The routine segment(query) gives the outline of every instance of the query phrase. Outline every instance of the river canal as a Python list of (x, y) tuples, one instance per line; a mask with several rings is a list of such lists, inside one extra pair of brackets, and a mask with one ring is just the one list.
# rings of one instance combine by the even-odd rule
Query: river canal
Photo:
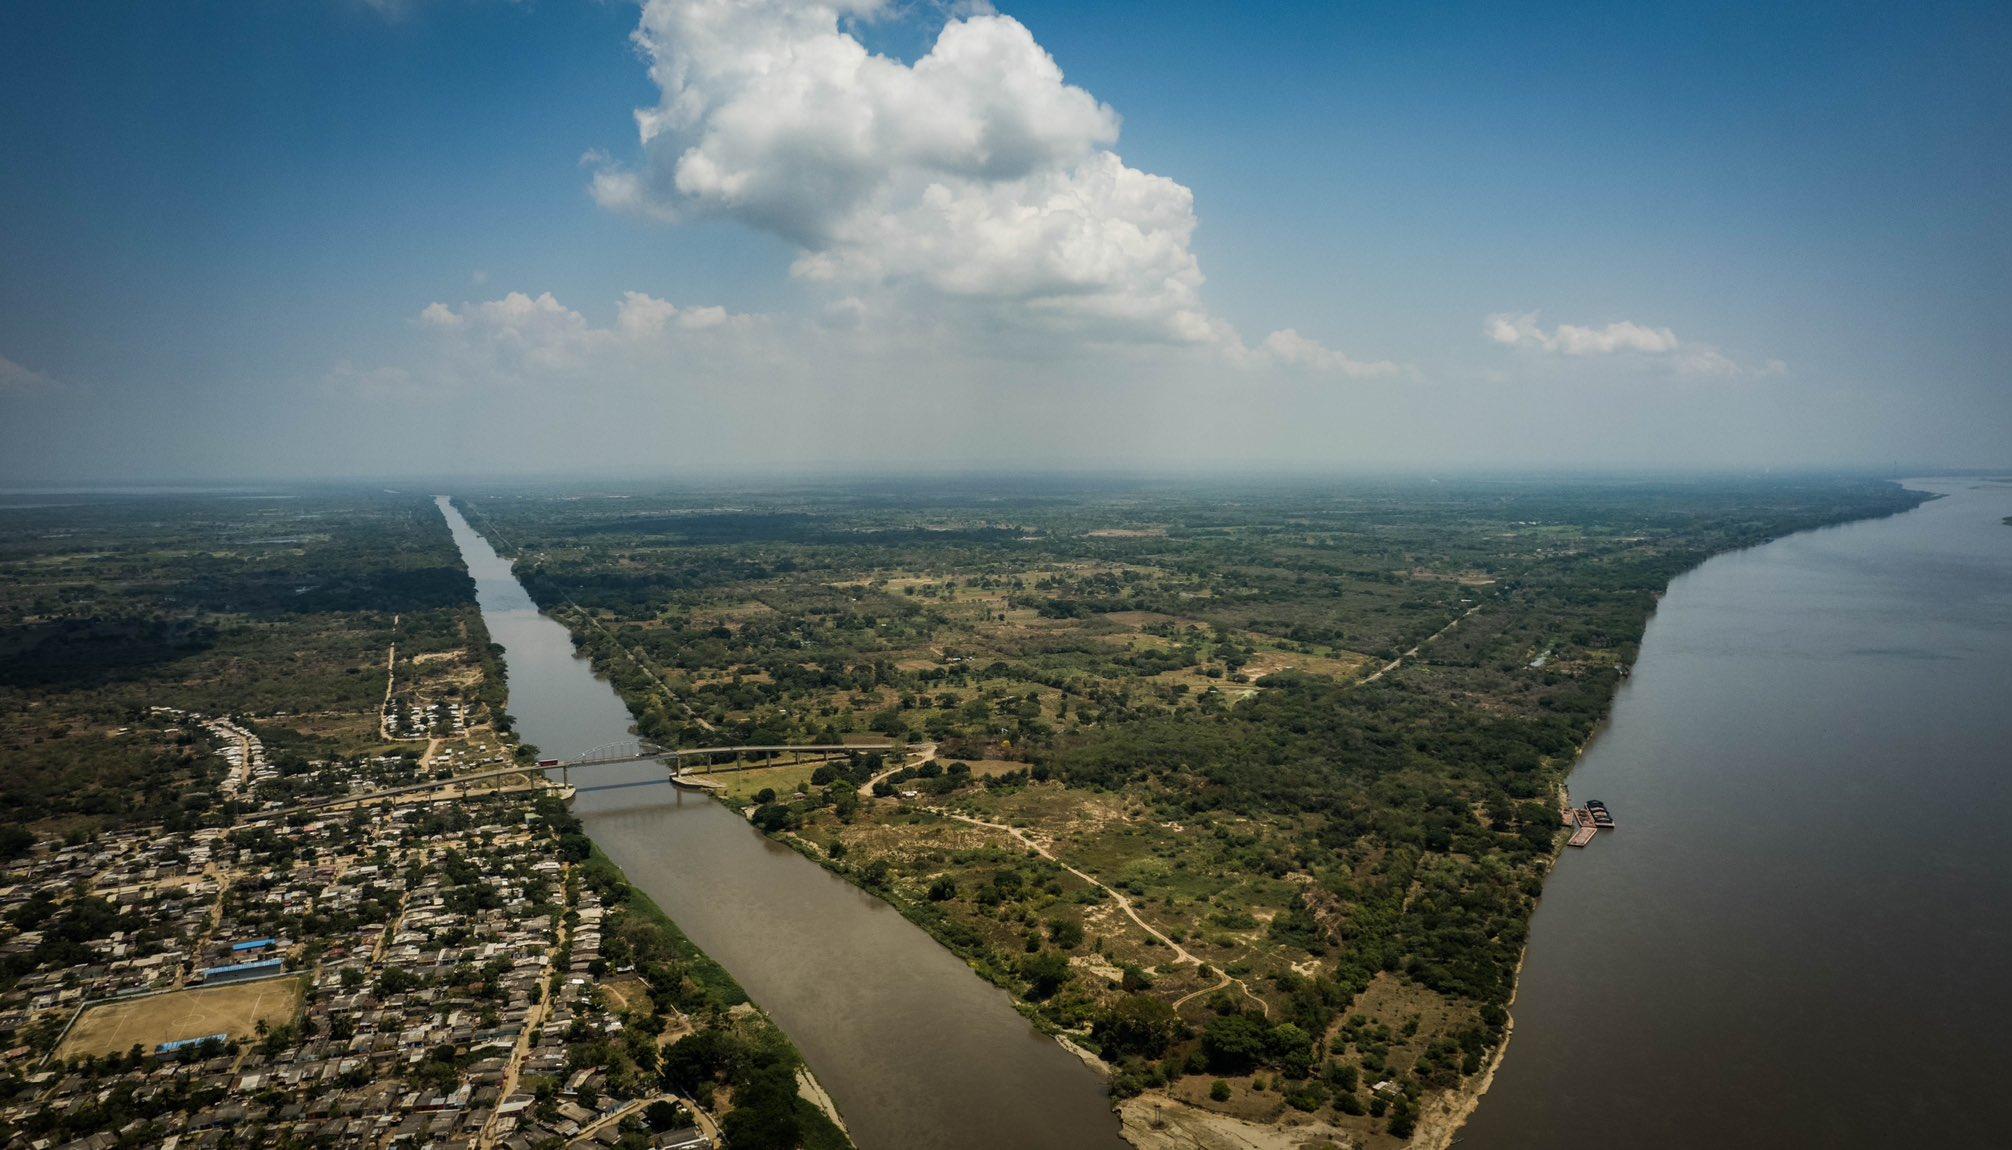
[[(1102, 1081), (1087, 1066), (1033, 1029), (1004, 995), (891, 908), (764, 837), (715, 801), (670, 788), (660, 765), (632, 764), (577, 773), (575, 810), (590, 836), (700, 947), (727, 968), (793, 1040), (836, 1103), (861, 1150), (951, 1147), (993, 1150), (1072, 1148), (1123, 1150)], [(510, 709), (522, 737), (548, 756), (569, 756), (630, 737), (631, 716), (612, 688), (575, 652), (565, 627), (543, 615), (494, 550), (443, 496), (437, 501), (470, 570), (490, 636), (506, 650)]]
[(1742, 1147), (2004, 1146), (2012, 1142), (2012, 980), (2012, 609), (2012, 484), (1940, 479), (1909, 484), (1948, 496), (1896, 517), (1810, 532), (1714, 559), (1672, 583), (1610, 719), (1570, 778), (1574, 798), (1608, 802), (1620, 826), (1561, 860), (1535, 917), (1507, 1060), (1457, 1145), (1481, 1150)]

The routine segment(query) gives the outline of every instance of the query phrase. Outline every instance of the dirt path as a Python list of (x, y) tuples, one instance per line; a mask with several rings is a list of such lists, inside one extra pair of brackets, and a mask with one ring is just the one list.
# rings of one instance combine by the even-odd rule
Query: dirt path
[[(1207, 964), (1143, 918), (1129, 897), (1054, 855), (1047, 847), (1036, 841), (1019, 828), (982, 820), (934, 807), (924, 807), (933, 812), (960, 822), (1006, 833), (1024, 846), (1106, 893), (1139, 928), (1174, 952), (1176, 963), (1201, 967)], [(1186, 995), (1174, 1004), (1175, 1008), (1191, 999), (1234, 983), (1269, 1016), (1269, 1005), (1240, 980), (1218, 971), (1222, 981), (1213, 986)]]
[(566, 1144), (570, 1147), (600, 1146), (593, 1136), (605, 1129), (617, 1126), (628, 1117), (641, 1114), (650, 1105), (659, 1101), (668, 1101), (681, 1104), (692, 1117), (700, 1132), (710, 1139), (715, 1147), (722, 1145), (720, 1130), (709, 1115), (690, 1100), (674, 1094), (664, 1093), (636, 1100), (586, 1125)]
[[(386, 926), (372, 949), (369, 963), (372, 970), (379, 970), (383, 965), (385, 954), (402, 926), (407, 910), (407, 894), (401, 890), (399, 897), (397, 912)], [(422, 849), (413, 853), (416, 861), (422, 867), (431, 866), (431, 853)]]
[(1476, 604), (1442, 628), (1363, 679), (1357, 680), (1357, 686), (1373, 682), (1401, 666), (1406, 659), (1416, 657), (1422, 649), (1453, 629), (1463, 620), (1480, 610), (1482, 604)]
[[(530, 1052), (532, 1035), (541, 1028), (549, 1012), (552, 999), (549, 980), (549, 973), (570, 936), (565, 916), (561, 914), (553, 942), (547, 952), (549, 960), (546, 981), (540, 985), (543, 993), (529, 1011), (507, 1061), (497, 1096), (497, 1103), (507, 1100), (515, 1092), (525, 1060)], [(475, 1145), (485, 1149), (495, 1144), (496, 1138), (494, 1127), (498, 1117), (498, 1109), (492, 1108), (477, 1136)], [(560, 884), (563, 890), (570, 872), (570, 866), (560, 874)]]
[[(220, 869), (214, 862), (205, 866), (203, 874), (216, 880), (218, 884), (218, 890), (203, 931), (188, 949), (191, 956), (201, 956), (208, 948), (222, 925), (226, 899), (232, 887), (235, 871)], [(188, 985), (188, 978), (200, 957), (191, 958), (189, 971), (178, 969), (171, 986), (177, 990)]]
[(923, 764), (936, 756), (937, 744), (932, 742), (913, 745), (906, 754), (914, 758), (913, 764), (907, 761), (900, 761), (873, 776), (857, 788), (860, 798), (867, 799), (873, 798), (873, 786), (886, 780), (907, 766)]
[[(1217, 970), (1219, 981), (1213, 985), (1197, 989), (1175, 1000), (1171, 1005), (1177, 1013), (1189, 1002), (1204, 995), (1213, 993), (1229, 986), (1234, 980), (1225, 973)], [(1254, 997), (1247, 987), (1243, 987), (1244, 993), (1248, 996)], [(1258, 999), (1260, 1006), (1265, 1007), (1263, 1000)], [(1265, 1012), (1268, 1014), (1268, 1006)]]
[(241, 727), (242, 732), (237, 739), (240, 753), (240, 762), (234, 773), (233, 788), (239, 796), (249, 796), (253, 769), (252, 740), (248, 731)]
[[(395, 739), (389, 728), (389, 706), (392, 699), (395, 683), (395, 665), (397, 646), (395, 640), (388, 647), (386, 662), (387, 680), (383, 703), (380, 708), (380, 737), (388, 742)], [(393, 626), (394, 636), (399, 624), (400, 616), (394, 613)]]

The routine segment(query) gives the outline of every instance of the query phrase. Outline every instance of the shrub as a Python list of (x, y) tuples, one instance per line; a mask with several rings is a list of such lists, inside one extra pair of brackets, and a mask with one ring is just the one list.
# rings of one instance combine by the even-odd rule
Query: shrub
[(1391, 1117), (1387, 1131), (1393, 1136), (1400, 1139), (1408, 1139), (1416, 1129), (1416, 1114), (1409, 1105), (1399, 1105)]
[(1049, 950), (1030, 956), (1021, 962), (1021, 974), (1030, 984), (1028, 995), (1029, 999), (1039, 1000), (1052, 997), (1070, 977), (1071, 969), (1067, 958), (1060, 952)]
[(1084, 931), (1080, 921), (1069, 917), (1057, 917), (1048, 923), (1048, 935), (1055, 945), (1065, 950), (1072, 950), (1082, 945), (1084, 938)]
[(1327, 1099), (1327, 1089), (1317, 1081), (1309, 1081), (1289, 1089), (1286, 1094), (1286, 1101), (1295, 1109), (1305, 1112), (1311, 1112), (1318, 1109)]

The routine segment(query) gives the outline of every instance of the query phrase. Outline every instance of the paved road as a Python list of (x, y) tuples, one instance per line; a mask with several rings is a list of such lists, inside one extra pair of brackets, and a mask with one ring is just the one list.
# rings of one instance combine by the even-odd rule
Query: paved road
[(549, 765), (519, 765), (326, 799), (243, 816), (239, 822), (265, 821), (337, 806), (376, 801), (492, 779), (563, 769), (582, 769), (590, 767), (698, 756), (755, 753), (837, 753), (853, 751), (881, 751), (895, 749), (892, 743), (873, 744), (758, 745), (670, 750), (620, 758), (562, 762)]

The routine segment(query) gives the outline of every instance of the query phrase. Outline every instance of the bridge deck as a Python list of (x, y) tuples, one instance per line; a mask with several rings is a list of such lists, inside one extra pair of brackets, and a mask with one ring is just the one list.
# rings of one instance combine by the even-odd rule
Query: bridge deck
[(690, 756), (754, 753), (881, 751), (896, 749), (893, 743), (868, 744), (758, 745), (727, 747), (672, 749), (622, 758), (575, 760), (527, 765), (518, 765), (326, 799), (242, 816), (241, 822), (264, 821), (348, 804), (369, 802), (502, 777), (632, 763)]

